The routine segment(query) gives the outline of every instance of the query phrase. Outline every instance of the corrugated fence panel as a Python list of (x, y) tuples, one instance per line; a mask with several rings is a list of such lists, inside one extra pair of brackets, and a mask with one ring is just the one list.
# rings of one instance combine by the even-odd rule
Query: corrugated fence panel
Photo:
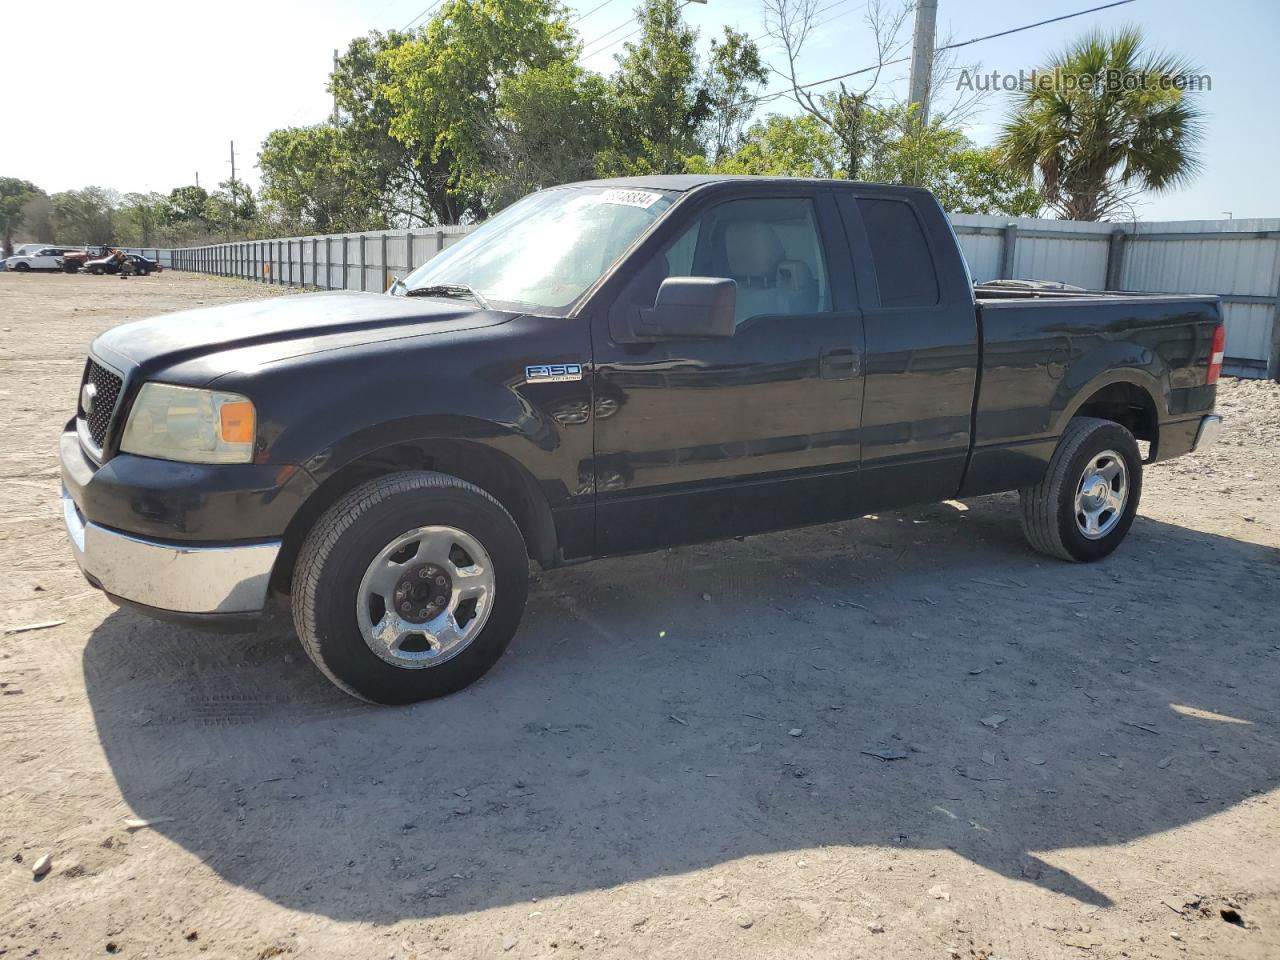
[[(1256, 368), (1252, 376), (1266, 374), (1266, 359), (1270, 352), (1275, 308), (1266, 304), (1225, 301), (1223, 305), (1224, 319), (1227, 333), (1225, 355), (1229, 359), (1228, 366), (1233, 369), (1248, 366)], [(1246, 365), (1239, 361), (1250, 361)]]
[(1057, 237), (1019, 236), (1015, 261), (1015, 277), (1020, 278), (1057, 281), (1090, 289), (1105, 288), (1109, 237), (1087, 237), (1065, 236)]
[(999, 277), (1001, 271), (1003, 239), (998, 235), (971, 233), (957, 229), (957, 238), (970, 270), (973, 280), (977, 282), (986, 282)]
[(1139, 224), (1128, 240), (1120, 286), (1129, 289), (1153, 292), (1213, 293), (1222, 297), (1227, 334), (1225, 370), (1242, 375), (1263, 376), (1273, 355), (1277, 308), (1275, 299), (1280, 288), (1280, 220), (1233, 220)]

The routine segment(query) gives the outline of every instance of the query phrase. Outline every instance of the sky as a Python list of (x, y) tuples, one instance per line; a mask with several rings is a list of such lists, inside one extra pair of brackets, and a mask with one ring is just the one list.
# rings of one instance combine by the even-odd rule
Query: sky
[[(265, 135), (277, 127), (323, 122), (332, 108), (325, 87), (334, 49), (373, 29), (403, 28), (433, 4), (426, 0), (222, 0), (215, 4), (151, 4), (146, 16), (121, 16), (117, 4), (70, 2), (5, 4), (5, 33), (26, 42), (6, 44), (0, 63), (7, 89), (0, 110), (0, 174), (31, 180), (49, 192), (93, 184), (125, 191), (165, 190), (196, 181), (208, 188), (229, 177), (231, 141), (235, 143), (237, 175), (257, 185), (256, 152)], [(1190, 58), (1213, 82), (1201, 101), (1208, 118), (1202, 173), (1192, 185), (1169, 194), (1145, 196), (1134, 213), (1143, 220), (1280, 217), (1280, 120), (1272, 69), (1280, 30), (1280, 0), (1135, 0), (1131, 4), (966, 47), (964, 62), (1005, 73), (1036, 66), (1088, 28), (1138, 24), (1152, 45)], [(821, 27), (802, 53), (800, 79), (819, 79), (873, 63), (874, 48), (864, 20), (866, 0), (822, 0)], [(1102, 0), (938, 0), (938, 37), (963, 40), (1095, 6)], [(636, 21), (631, 0), (576, 0), (568, 5), (585, 42), (583, 65), (607, 73)], [(701, 47), (727, 23), (759, 40), (768, 61), (782, 67), (781, 53), (764, 36), (761, 0), (709, 0), (685, 6), (686, 19), (701, 30)], [(979, 145), (993, 142), (1008, 104), (1003, 94), (991, 94), (966, 131)], [(907, 63), (887, 71), (880, 90), (901, 93), (906, 86)], [(795, 104), (780, 98), (763, 110), (796, 113)]]

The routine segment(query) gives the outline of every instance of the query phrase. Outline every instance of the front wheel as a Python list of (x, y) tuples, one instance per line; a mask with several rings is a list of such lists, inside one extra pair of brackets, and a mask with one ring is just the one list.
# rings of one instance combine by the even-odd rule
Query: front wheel
[(17, 272), (25, 273), (30, 271), (30, 265), (26, 263), (17, 263), (13, 269)]
[(308, 656), (329, 679), (351, 695), (376, 703), (401, 704), (444, 696), (472, 683), (493, 666), (508, 645), (520, 621), (527, 596), (528, 564), (524, 539), (508, 512), (484, 490), (451, 476), (433, 472), (403, 472), (373, 480), (353, 490), (326, 511), (306, 539), (296, 563), (292, 587), (292, 612), (297, 633)]
[(1094, 561), (1111, 554), (1125, 538), (1136, 514), (1141, 493), (1143, 461), (1135, 439), (1127, 429), (1112, 421), (1082, 417), (1070, 420), (1051, 459), (1047, 473), (1037, 485), (1020, 489), (1023, 532), (1032, 547), (1041, 553), (1069, 561)]

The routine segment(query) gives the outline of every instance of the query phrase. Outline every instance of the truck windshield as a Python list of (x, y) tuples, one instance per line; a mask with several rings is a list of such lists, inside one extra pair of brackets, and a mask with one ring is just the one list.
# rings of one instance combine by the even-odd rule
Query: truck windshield
[(492, 218), (410, 274), (395, 292), (433, 296), (451, 296), (450, 290), (472, 291), (483, 302), (502, 308), (564, 316), (576, 301), (674, 201), (673, 195), (662, 191), (585, 186), (549, 189), (528, 196)]

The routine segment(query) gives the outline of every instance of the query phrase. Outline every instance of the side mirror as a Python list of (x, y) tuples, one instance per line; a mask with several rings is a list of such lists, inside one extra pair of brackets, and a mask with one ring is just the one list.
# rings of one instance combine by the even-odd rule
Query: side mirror
[(386, 293), (393, 296), (403, 296), (407, 291), (407, 286), (399, 276), (393, 275), (391, 283), (387, 289)]
[(682, 339), (732, 336), (735, 329), (736, 283), (732, 279), (707, 277), (668, 277), (661, 283), (653, 308), (640, 310), (634, 325), (635, 334), (646, 339)]

